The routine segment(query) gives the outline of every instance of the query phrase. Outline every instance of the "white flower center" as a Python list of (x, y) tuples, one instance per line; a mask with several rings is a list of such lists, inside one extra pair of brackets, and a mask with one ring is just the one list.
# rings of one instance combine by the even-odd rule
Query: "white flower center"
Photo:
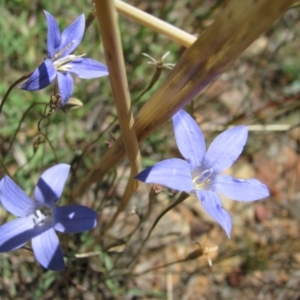
[[(49, 209), (45, 209), (41, 210), (38, 209), (33, 213), (32, 218), (33, 216), (33, 221), (36, 226), (40, 226), (45, 224), (46, 223), (51, 220), (51, 211), (49, 212)], [(48, 212), (46, 211), (47, 210), (48, 210)]]
[(201, 189), (201, 190), (205, 189), (211, 180), (213, 175), (213, 169), (211, 168), (203, 170), (204, 169), (200, 168), (198, 169), (193, 171), (192, 174), (193, 182), (195, 189)]
[(76, 59), (80, 58), (86, 55), (84, 54), (80, 55), (77, 55), (79, 56), (73, 55), (68, 55), (58, 59), (54, 61), (53, 60), (53, 64), (56, 70), (58, 71), (65, 72), (69, 72), (69, 71), (72, 67), (72, 65), (70, 64), (68, 64)]

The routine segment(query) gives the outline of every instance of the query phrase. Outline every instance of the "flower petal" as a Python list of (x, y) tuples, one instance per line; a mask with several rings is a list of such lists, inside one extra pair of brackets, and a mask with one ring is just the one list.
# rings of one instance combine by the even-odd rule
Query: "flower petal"
[(68, 101), (73, 93), (73, 80), (72, 76), (68, 73), (64, 73), (58, 72), (57, 74), (59, 90), (60, 90), (61, 100), (61, 107), (63, 107)]
[(8, 222), (1, 226), (0, 227), (0, 252), (5, 252), (17, 249), (21, 247), (25, 244), (34, 236), (35, 232), (34, 228), (34, 224), (31, 217), (26, 217), (22, 218), (18, 218), (14, 220)]
[(51, 208), (53, 208), (60, 197), (63, 191), (65, 183), (67, 179), (70, 169), (70, 165), (64, 164), (59, 164), (48, 169), (43, 173), (38, 181), (37, 185), (35, 189), (34, 194), (35, 200), (44, 206)]
[(45, 268), (55, 271), (59, 271), (64, 269), (65, 265), (61, 248), (59, 242), (58, 238), (53, 228), (54, 227), (41, 226), (37, 228), (41, 231), (36, 236), (32, 238), (32, 246), (34, 254), (39, 263)]
[(261, 199), (269, 196), (268, 188), (264, 184), (259, 181), (255, 179), (247, 179), (249, 180), (238, 179), (228, 175), (220, 175), (215, 177), (215, 178), (210, 184), (209, 189), (213, 191), (219, 192), (232, 199), (240, 201), (253, 201)]
[(179, 191), (184, 191), (189, 192), (195, 189), (192, 180), (189, 164), (185, 161), (177, 158), (170, 159), (164, 160), (158, 163), (151, 167), (144, 170), (137, 175), (135, 179), (148, 183), (156, 184), (160, 184)]
[(55, 54), (56, 50), (59, 46), (61, 41), (60, 35), (60, 31), (57, 23), (55, 19), (51, 14), (44, 10), (44, 12), (46, 16), (48, 29), (47, 38), (47, 46), (48, 54), (49, 58), (53, 58), (53, 57)]
[(7, 211), (16, 216), (20, 217), (24, 217), (29, 215), (33, 213), (36, 208), (36, 204), (30, 198), (9, 176), (5, 176), (1, 181), (0, 190), (0, 199), (3, 206)]
[(63, 31), (61, 38), (61, 43), (59, 47), (58, 52), (60, 52), (60, 57), (66, 56), (67, 55), (71, 53), (77, 48), (81, 41), (83, 37), (85, 28), (85, 18), (84, 14), (81, 14), (76, 20)]
[(198, 125), (192, 117), (188, 113), (183, 110), (179, 110), (173, 117), (173, 124), (175, 137), (177, 145), (180, 151), (183, 156), (191, 165), (191, 170), (195, 169), (198, 166), (202, 164), (205, 154), (206, 150), (205, 141), (202, 133)]
[(51, 60), (50, 59), (46, 59), (33, 73), (26, 82), (21, 85), (20, 88), (24, 90), (31, 91), (39, 90), (44, 88), (48, 86), (55, 78), (57, 73), (55, 69)]
[(70, 205), (68, 206), (57, 207), (53, 210), (54, 228), (58, 231), (68, 233), (77, 233), (92, 229), (97, 225), (97, 215), (95, 211), (87, 207), (79, 205)]
[(86, 79), (95, 78), (105, 76), (109, 75), (108, 74), (108, 70), (106, 66), (92, 59), (88, 58), (77, 58), (70, 63), (66, 65), (66, 67), (70, 67), (69, 72), (76, 74), (79, 78)]
[(205, 157), (205, 162), (213, 169), (215, 174), (222, 172), (230, 167), (240, 155), (242, 151), (247, 140), (248, 134), (248, 130), (247, 126), (238, 126), (227, 130), (215, 138), (209, 147)]
[(213, 218), (222, 226), (226, 233), (228, 237), (229, 239), (232, 227), (231, 218), (229, 214), (226, 210), (222, 208), (222, 205), (220, 197), (214, 192), (210, 191), (198, 190), (196, 190), (197, 197), (201, 200), (201, 203), (203, 207), (209, 215)]

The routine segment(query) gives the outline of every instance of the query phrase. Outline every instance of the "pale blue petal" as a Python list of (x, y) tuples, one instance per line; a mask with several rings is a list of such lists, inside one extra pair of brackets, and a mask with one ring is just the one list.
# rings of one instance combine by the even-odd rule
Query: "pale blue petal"
[(228, 175), (220, 175), (215, 177), (215, 178), (210, 184), (208, 188), (213, 191), (219, 192), (232, 199), (240, 201), (253, 201), (261, 199), (269, 196), (268, 188), (264, 184), (259, 181), (255, 179), (247, 179), (249, 180), (238, 179)]
[(95, 211), (87, 207), (79, 205), (71, 205), (67, 206), (57, 207), (53, 210), (53, 220), (54, 228), (58, 231), (66, 233), (77, 233), (92, 229), (97, 225), (97, 215)]
[(46, 59), (33, 73), (26, 82), (23, 83), (20, 87), (21, 89), (29, 91), (33, 91), (42, 89), (48, 86), (55, 78), (57, 73), (55, 69), (51, 60), (50, 59)]
[(92, 59), (86, 58), (77, 58), (70, 63), (66, 65), (66, 67), (70, 67), (69, 72), (76, 74), (79, 78), (86, 79), (96, 78), (98, 77), (107, 76), (108, 74), (108, 70), (106, 66)]
[(231, 228), (232, 230), (232, 225), (231, 218), (228, 212), (222, 207), (222, 203), (220, 198), (215, 192), (202, 190), (196, 190), (197, 197), (201, 200), (201, 203), (206, 212), (213, 218), (222, 226), (226, 233), (229, 238), (230, 238)]
[(35, 234), (34, 225), (32, 217), (26, 217), (22, 218), (18, 218), (14, 220), (8, 222), (1, 226), (0, 227), (0, 252), (5, 252), (17, 249), (21, 247), (27, 243)]
[(51, 208), (55, 206), (57, 201), (58, 201), (62, 194), (64, 187), (66, 181), (70, 170), (70, 165), (64, 164), (58, 164), (46, 170), (41, 176), (39, 180), (35, 189), (34, 194), (35, 200), (44, 206)]
[(208, 166), (213, 169), (215, 174), (219, 174), (229, 168), (236, 160), (240, 155), (246, 143), (248, 135), (248, 130), (247, 126), (238, 126), (227, 130), (216, 137), (211, 144), (207, 152), (205, 157), (205, 161)]
[(173, 117), (174, 132), (177, 145), (183, 157), (189, 162), (191, 166), (191, 170), (195, 169), (198, 166), (202, 164), (205, 154), (206, 150), (205, 141), (202, 133), (198, 125), (192, 117), (188, 113), (183, 110), (179, 110)]
[(3, 206), (7, 211), (14, 215), (19, 217), (23, 217), (27, 216), (31, 214), (35, 211), (36, 207), (35, 203), (30, 198), (18, 185), (14, 183), (14, 182), (9, 176), (5, 176), (1, 181), (0, 190), (0, 199)]
[(65, 265), (62, 252), (57, 235), (52, 227), (40, 226), (39, 228), (40, 232), (36, 236), (32, 238), (32, 248), (35, 256), (38, 261), (44, 268), (55, 271), (60, 271), (64, 269)]
[(136, 179), (147, 183), (158, 184), (180, 191), (184, 191), (189, 192), (195, 189), (192, 180), (189, 164), (185, 161), (177, 158), (169, 159), (160, 162), (156, 164), (152, 167), (146, 169), (139, 173), (135, 178)]
[(74, 51), (77, 48), (81, 41), (83, 37), (85, 28), (85, 18), (84, 14), (82, 14), (70, 25), (63, 31), (61, 38), (61, 43), (59, 49), (57, 50), (62, 52), (61, 53), (60, 57), (62, 57), (68, 55)]
[(58, 72), (58, 84), (61, 97), (61, 107), (63, 107), (68, 101), (73, 93), (73, 80), (72, 76), (68, 73), (64, 73)]
[(47, 40), (47, 46), (48, 54), (49, 58), (53, 58), (54, 54), (55, 54), (56, 50), (59, 46), (61, 41), (60, 35), (60, 31), (57, 23), (55, 19), (51, 14), (44, 10), (44, 12), (46, 16), (48, 29)]

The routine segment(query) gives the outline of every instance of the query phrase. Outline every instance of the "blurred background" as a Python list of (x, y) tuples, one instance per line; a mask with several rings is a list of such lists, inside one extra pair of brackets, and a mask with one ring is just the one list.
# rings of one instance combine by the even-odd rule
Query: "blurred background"
[[(220, 226), (203, 211), (197, 198), (191, 197), (165, 215), (159, 223), (140, 255), (136, 256), (138, 249), (158, 214), (178, 196), (177, 192), (158, 186), (141, 184), (125, 211), (121, 213), (111, 230), (104, 235), (101, 230), (111, 217), (123, 194), (130, 171), (128, 161), (124, 160), (76, 202), (94, 208), (99, 216), (99, 226), (94, 230), (80, 234), (59, 236), (66, 259), (66, 270), (62, 272), (45, 271), (37, 262), (29, 248), (0, 254), (0, 299), (191, 299), (300, 299), (300, 245), (299, 241), (300, 203), (300, 63), (300, 10), (296, 5), (248, 48), (234, 64), (186, 107), (201, 127), (208, 145), (214, 137), (231, 125), (249, 124), (249, 138), (241, 157), (228, 172), (238, 178), (258, 178), (270, 188), (270, 198), (251, 203), (239, 203), (224, 197), (222, 202), (233, 218), (233, 231), (230, 241)], [(108, 77), (83, 81), (76, 76), (73, 96), (82, 102), (83, 106), (75, 110), (60, 110), (40, 122), (41, 135), (37, 129), (50, 97), (51, 87), (35, 92), (14, 89), (7, 100), (0, 116), (0, 178), (8, 173), (30, 196), (42, 171), (58, 162), (72, 164), (72, 171), (59, 204), (69, 204), (71, 192), (120, 134), (115, 107)], [(47, 55), (46, 48), (47, 26), (43, 10), (50, 12), (63, 30), (82, 13), (87, 17), (92, 7), (91, 1), (42, 1), (0, 0), (0, 100), (14, 81), (35, 69)], [(170, 51), (164, 62), (175, 64), (185, 48), (121, 15), (119, 22), (134, 114), (138, 111), (171, 70), (163, 68), (160, 76), (152, 88), (147, 90), (156, 69), (142, 53), (146, 53), (157, 60)], [(174, 1), (170, 0), (148, 1), (130, 0), (129, 3), (198, 37), (214, 20), (230, 0), (194, 0)], [(175, 143), (171, 123), (169, 122), (140, 145), (144, 169), (163, 159), (180, 156)], [(96, 19), (88, 29), (82, 42), (75, 52), (105, 63), (98, 27)], [(0, 225), (14, 217), (0, 207)], [(194, 252), (193, 260), (184, 259)], [(208, 262), (208, 256), (212, 261), (212, 267)], [(132, 268), (127, 265), (133, 261)]]

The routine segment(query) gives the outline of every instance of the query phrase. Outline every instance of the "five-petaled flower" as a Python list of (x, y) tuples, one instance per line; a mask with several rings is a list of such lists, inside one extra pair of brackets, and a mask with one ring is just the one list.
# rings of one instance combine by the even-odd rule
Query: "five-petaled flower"
[(48, 269), (56, 271), (63, 270), (65, 265), (61, 248), (55, 230), (66, 233), (77, 233), (94, 228), (97, 224), (97, 216), (94, 210), (87, 207), (79, 205), (70, 205), (59, 207), (55, 206), (61, 195), (70, 170), (70, 166), (66, 164), (60, 164), (46, 170), (41, 176), (34, 191), (34, 202), (6, 175), (0, 182), (0, 200), (4, 208), (9, 212), (19, 218), (8, 222), (0, 227), (0, 252), (5, 252), (17, 249), (23, 246), (31, 239), (31, 243), (34, 255), (41, 265)]
[(53, 16), (44, 10), (47, 20), (48, 27), (47, 44), (48, 58), (36, 69), (30, 77), (20, 88), (29, 91), (33, 91), (43, 89), (56, 79), (58, 85), (61, 98), (61, 107), (65, 105), (73, 93), (73, 79), (70, 73), (72, 73), (83, 79), (95, 78), (108, 75), (108, 71), (106, 66), (96, 61), (89, 58), (83, 58), (84, 54), (78, 56), (71, 54), (78, 46), (83, 38), (85, 26), (85, 18), (83, 14), (78, 17), (77, 20), (64, 30), (62, 34), (61, 34), (57, 23)]
[(135, 179), (148, 183), (160, 184), (176, 190), (195, 193), (200, 200), (204, 209), (212, 217), (221, 225), (229, 237), (231, 232), (231, 218), (229, 214), (222, 206), (221, 200), (216, 191), (228, 197), (240, 201), (252, 201), (267, 197), (269, 194), (267, 187), (262, 183), (255, 179), (242, 180), (221, 173), (230, 167), (240, 155), (247, 140), (248, 134), (248, 130), (247, 126), (239, 126), (229, 129), (217, 136), (211, 144), (207, 151), (203, 135), (199, 127), (189, 114), (182, 110), (173, 116), (173, 123), (176, 142), (179, 149), (182, 155), (186, 160), (175, 158), (164, 160), (138, 174)]

